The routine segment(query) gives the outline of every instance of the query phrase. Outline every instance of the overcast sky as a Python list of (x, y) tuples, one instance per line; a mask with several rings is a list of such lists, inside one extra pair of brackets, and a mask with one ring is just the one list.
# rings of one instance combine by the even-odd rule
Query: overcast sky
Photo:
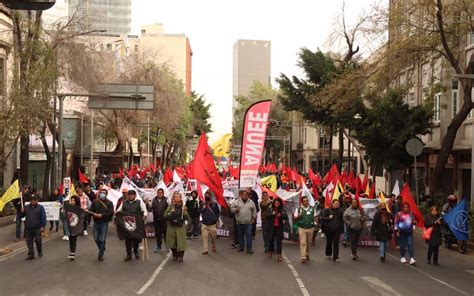
[[(272, 83), (275, 88), (274, 78), (283, 72), (288, 75), (302, 74), (296, 65), (297, 53), (300, 47), (328, 49), (328, 37), (335, 28), (335, 21), (341, 10), (341, 1), (337, 0), (272, 0), (223, 0), (172, 0), (167, 1), (151, 0), (132, 0), (132, 34), (139, 34), (141, 24), (164, 23), (165, 33), (183, 33), (189, 38), (193, 52), (192, 79), (192, 88), (206, 97), (207, 102), (211, 103), (212, 127), (213, 133), (209, 135), (211, 143), (225, 133), (231, 132), (232, 112), (232, 50), (234, 42), (239, 39), (257, 39), (270, 40), (272, 44)], [(355, 20), (364, 10), (368, 11), (374, 0), (346, 0), (346, 11), (349, 20)]]

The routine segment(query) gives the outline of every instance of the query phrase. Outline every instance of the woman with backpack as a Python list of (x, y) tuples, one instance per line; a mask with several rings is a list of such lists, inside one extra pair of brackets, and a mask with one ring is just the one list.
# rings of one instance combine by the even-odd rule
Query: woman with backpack
[(183, 258), (186, 247), (186, 226), (185, 221), (189, 220), (190, 218), (186, 208), (183, 204), (182, 195), (178, 192), (174, 192), (172, 198), (171, 203), (166, 210), (164, 214), (164, 218), (168, 221), (167, 225), (166, 242), (166, 246), (171, 249), (173, 256), (173, 261), (183, 262)]

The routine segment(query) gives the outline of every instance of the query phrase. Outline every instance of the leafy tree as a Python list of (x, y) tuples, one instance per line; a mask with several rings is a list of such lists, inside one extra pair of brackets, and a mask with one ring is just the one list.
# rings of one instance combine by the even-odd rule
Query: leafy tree
[(206, 104), (204, 96), (197, 93), (194, 90), (191, 94), (191, 104), (190, 108), (192, 115), (192, 125), (193, 135), (199, 136), (203, 130), (206, 134), (211, 132), (211, 125), (209, 121), (211, 116), (210, 111), (211, 104)]
[(366, 95), (371, 104), (360, 111), (360, 118), (356, 120), (353, 127), (354, 135), (358, 142), (365, 146), (366, 152), (372, 166), (376, 168), (384, 167), (389, 170), (397, 168), (404, 168), (412, 163), (412, 158), (407, 153), (405, 147), (406, 143), (409, 139), (429, 133), (431, 128), (431, 120), (433, 113), (431, 104), (421, 105), (411, 108), (404, 101), (404, 92), (399, 89), (389, 89), (386, 93), (379, 95), (374, 93)]

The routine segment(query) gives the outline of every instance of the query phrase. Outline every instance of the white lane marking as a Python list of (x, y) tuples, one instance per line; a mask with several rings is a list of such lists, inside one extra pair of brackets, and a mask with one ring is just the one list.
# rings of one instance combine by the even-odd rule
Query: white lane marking
[(170, 258), (171, 256), (171, 252), (169, 252), (165, 259), (164, 259), (156, 269), (150, 278), (146, 283), (137, 293), (137, 295), (139, 295), (143, 294), (146, 290), (153, 282), (161, 271), (162, 269), (163, 271), (164, 267)]
[[(27, 246), (20, 247), (22, 248), (17, 249), (6, 255), (3, 255), (6, 257), (1, 257), (0, 260), (0, 262), (2, 262), (11, 258), (27, 250)], [(42, 240), (42, 242), (43, 244), (61, 235), (59, 233), (55, 233)]]
[(310, 295), (303, 282), (301, 278), (289, 259), (288, 258), (284, 253), (282, 253), (282, 257), (292, 273), (303, 295), (304, 296), (308, 296)]
[(474, 275), (474, 270), (465, 270), (465, 271)]
[[(444, 281), (433, 276), (412, 265), (407, 264), (408, 267), (414, 270), (439, 283), (456, 291), (462, 295), (468, 296), (470, 295), (466, 292), (462, 290), (461, 290), (454, 286), (449, 284)], [(398, 262), (400, 262), (400, 260), (396, 257), (392, 255), (387, 253), (386, 255), (387, 255), (393, 259)]]
[(397, 291), (378, 278), (376, 277), (360, 277), (365, 281), (366, 281), (369, 286), (380, 293), (380, 295), (385, 296), (402, 296), (401, 294), (397, 292)]

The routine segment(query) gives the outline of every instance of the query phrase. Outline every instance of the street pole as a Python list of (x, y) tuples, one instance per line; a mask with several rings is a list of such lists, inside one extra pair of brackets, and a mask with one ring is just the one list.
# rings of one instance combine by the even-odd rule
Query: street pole
[[(51, 181), (50, 186), (51, 190), (56, 187), (57, 183), (56, 182), (56, 169), (57, 171), (56, 162), (56, 140), (57, 142), (56, 136), (56, 132), (53, 132), (52, 154), (52, 162), (51, 177)], [(53, 125), (56, 125), (56, 111), (57, 103), (56, 96), (54, 96), (54, 100), (53, 107), (54, 110), (53, 115)]]
[(150, 164), (150, 123), (149, 114), (147, 117), (147, 159), (148, 167)]
[(417, 172), (417, 157), (418, 156), (414, 155), (414, 172), (415, 184), (416, 198), (418, 206), (420, 204), (419, 201), (418, 183)]
[(471, 125), (471, 138), (472, 136), (471, 145), (471, 189), (470, 187), (471, 193), (471, 198), (470, 202), (471, 210), (474, 211), (474, 122), (472, 122)]
[(63, 120), (64, 98), (66, 98), (62, 95), (58, 95), (59, 101), (59, 108), (58, 129), (58, 173), (59, 181), (62, 182), (63, 170), (63, 148), (64, 150), (63, 143)]
[(93, 158), (94, 140), (94, 130), (93, 115), (94, 111), (92, 109), (91, 112), (90, 118), (91, 128), (90, 132), (91, 136), (90, 153), (90, 177), (92, 181), (93, 179), (93, 162), (94, 156)]

